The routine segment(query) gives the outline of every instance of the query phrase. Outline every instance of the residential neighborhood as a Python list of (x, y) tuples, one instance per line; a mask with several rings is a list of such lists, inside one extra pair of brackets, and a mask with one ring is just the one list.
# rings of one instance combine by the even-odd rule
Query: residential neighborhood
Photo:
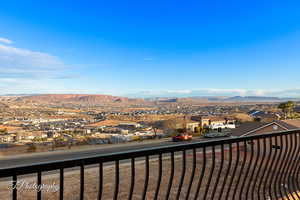
[[(61, 147), (72, 148), (79, 147), (83, 145), (95, 145), (123, 143), (164, 138), (170, 138), (175, 135), (185, 132), (195, 137), (210, 138), (243, 136), (250, 134), (294, 129), (300, 128), (299, 123), (297, 118), (299, 110), (297, 104), (293, 105), (292, 111), (286, 108), (279, 108), (283, 105), (275, 103), (227, 105), (217, 104), (214, 106), (210, 106), (181, 103), (154, 103), (150, 104), (126, 106), (119, 104), (118, 106), (100, 107), (98, 106), (80, 109), (77, 105), (69, 105), (68, 108), (61, 106), (55, 107), (53, 103), (50, 108), (46, 106), (36, 103), (31, 110), (28, 103), (20, 103), (12, 105), (5, 97), (2, 101), (5, 106), (3, 106), (0, 115), (0, 148), (14, 148), (22, 146), (27, 147), (32, 153), (32, 146), (35, 146), (35, 151), (39, 151), (39, 147), (47, 147), (51, 151)], [(287, 119), (287, 116), (294, 119)]]

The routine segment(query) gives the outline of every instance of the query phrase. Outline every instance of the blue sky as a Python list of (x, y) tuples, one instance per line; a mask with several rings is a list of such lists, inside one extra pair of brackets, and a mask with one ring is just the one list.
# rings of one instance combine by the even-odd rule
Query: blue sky
[(141, 96), (245, 95), (289, 96), (300, 97), (300, 1), (253, 0), (249, 1), (195, 1), (158, 0), (146, 1), (84, 1), (80, 0), (50, 1), (21, 1), (12, 0), (0, 2), (0, 94), (15, 93), (100, 93), (118, 95)]

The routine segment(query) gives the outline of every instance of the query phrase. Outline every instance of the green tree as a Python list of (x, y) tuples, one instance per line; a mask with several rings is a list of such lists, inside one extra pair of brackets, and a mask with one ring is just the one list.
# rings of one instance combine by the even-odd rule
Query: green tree
[(278, 108), (281, 109), (284, 114), (284, 118), (286, 119), (290, 117), (293, 112), (293, 110), (295, 106), (295, 102), (291, 101), (287, 101), (289, 102), (286, 102), (279, 104)]
[(195, 131), (194, 136), (202, 136), (204, 134), (205, 130), (205, 128), (201, 126), (199, 126), (195, 128)]

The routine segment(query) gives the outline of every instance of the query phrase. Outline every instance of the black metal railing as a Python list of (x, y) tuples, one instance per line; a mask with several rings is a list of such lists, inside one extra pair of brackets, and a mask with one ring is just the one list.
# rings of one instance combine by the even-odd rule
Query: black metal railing
[[(11, 199), (15, 200), (22, 195), (17, 186), (19, 178), (25, 179), (32, 178), (34, 173), (36, 177), (37, 186), (43, 184), (43, 176), (49, 176), (49, 172), (58, 173), (59, 190), (57, 194), (57, 199), (164, 199), (265, 199), (300, 199), (300, 186), (299, 182), (300, 164), (300, 130), (289, 131), (209, 141), (179, 144), (167, 146), (107, 154), (90, 157), (85, 157), (67, 160), (0, 169), (0, 180), (12, 177)], [(66, 180), (74, 170), (79, 172), (78, 188), (74, 190), (76, 183), (65, 184), (71, 180)], [(40, 200), (47, 194), (42, 190), (36, 190), (34, 198)], [(69, 197), (70, 192), (76, 196)]]

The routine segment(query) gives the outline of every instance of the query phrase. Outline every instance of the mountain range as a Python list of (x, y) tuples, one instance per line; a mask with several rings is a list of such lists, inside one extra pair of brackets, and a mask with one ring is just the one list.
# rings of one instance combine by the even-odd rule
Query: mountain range
[(221, 96), (206, 96), (184, 97), (180, 98), (174, 97), (167, 97), (145, 98), (132, 98), (116, 96), (109, 95), (95, 94), (43, 94), (27, 95), (23, 94), (21, 95), (4, 95), (5, 97), (9, 97), (13, 98), (15, 102), (50, 104), (62, 104), (66, 103), (74, 104), (95, 105), (117, 103), (135, 104), (138, 103), (154, 102), (169, 103), (198, 103), (221, 102), (281, 102), (291, 100), (295, 101), (299, 101), (300, 99), (292, 98), (267, 97), (261, 96), (235, 96), (231, 97)]

